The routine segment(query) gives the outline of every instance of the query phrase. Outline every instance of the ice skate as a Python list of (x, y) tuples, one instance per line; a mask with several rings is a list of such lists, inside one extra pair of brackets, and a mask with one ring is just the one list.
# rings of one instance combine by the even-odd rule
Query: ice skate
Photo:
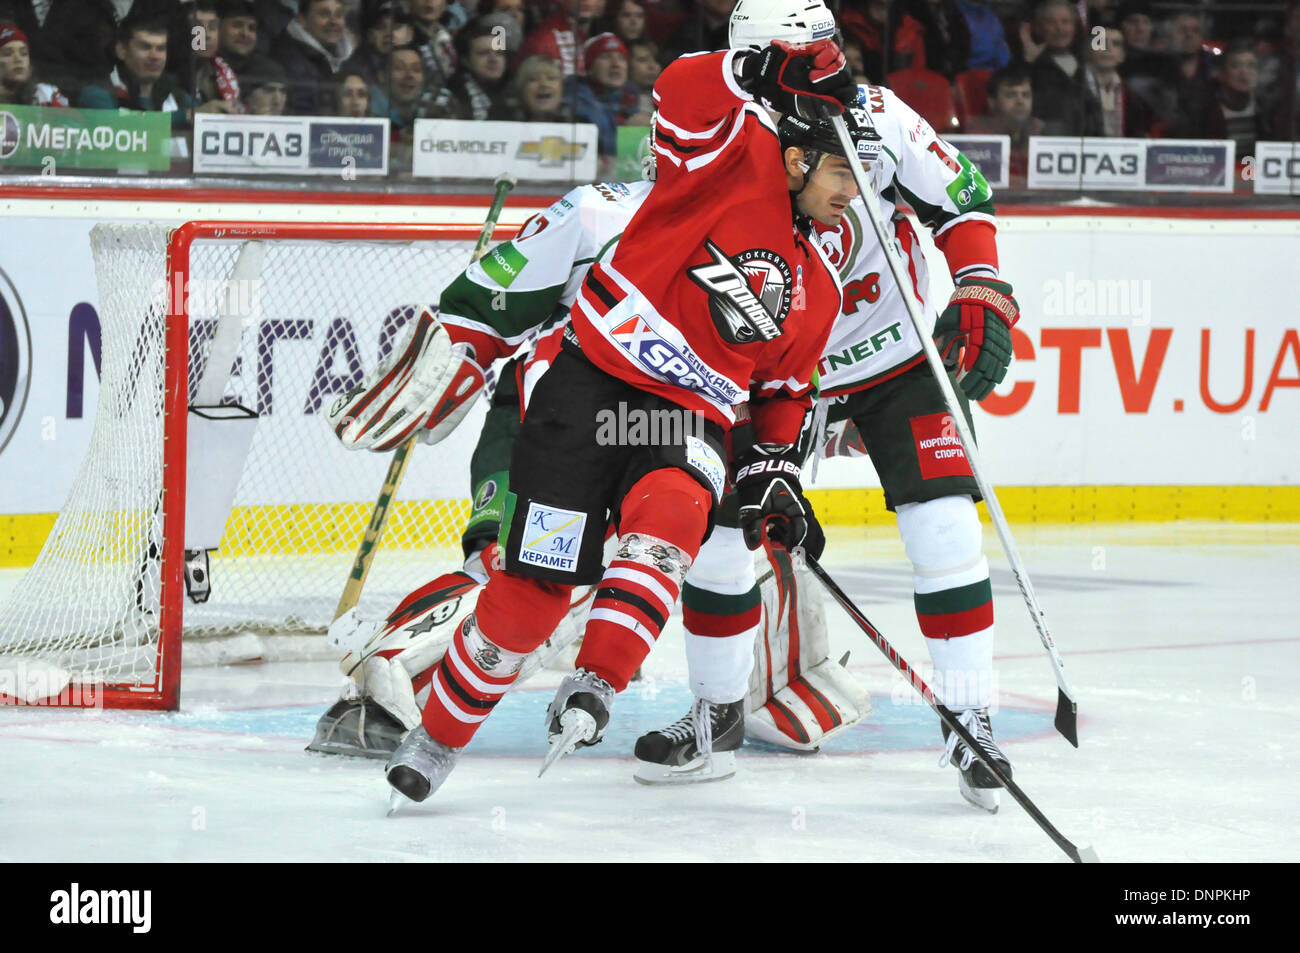
[[(964, 799), (973, 805), (991, 813), (996, 813), (999, 807), (1001, 782), (974, 754), (956, 733), (943, 724), (942, 729), (947, 744), (939, 765), (954, 762), (959, 769), (959, 790)], [(959, 722), (965, 727), (987, 755), (1011, 778), (1012, 772), (1009, 760), (994, 742), (987, 708), (963, 710), (958, 716)]]
[(579, 747), (599, 743), (607, 726), (615, 692), (608, 682), (586, 669), (579, 669), (563, 680), (548, 710), (548, 739), (550, 748), (539, 774), (539, 778), (558, 759)]
[[(463, 749), (445, 746), (432, 738), (422, 725), (417, 725), (409, 733), (393, 754), (386, 767), (387, 780), (394, 790), (413, 802), (422, 802), (441, 786), (454, 767)], [(392, 807), (396, 808), (402, 802), (395, 798)]]
[(668, 726), (641, 736), (635, 745), (635, 755), (640, 763), (634, 775), (635, 781), (645, 784), (695, 783), (728, 779), (735, 774), (735, 751), (742, 746), (744, 735), (744, 701), (740, 700), (725, 704), (715, 704), (697, 698), (690, 711)]

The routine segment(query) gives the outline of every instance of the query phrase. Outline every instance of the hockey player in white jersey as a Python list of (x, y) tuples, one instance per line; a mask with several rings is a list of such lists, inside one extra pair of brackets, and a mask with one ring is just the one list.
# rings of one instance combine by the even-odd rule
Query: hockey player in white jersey
[[(856, 428), (878, 472), (913, 568), (916, 614), (935, 667), (935, 687), (987, 752), (1009, 771), (1009, 762), (993, 740), (988, 710), (994, 701), (992, 670), (993, 626), (991, 589), (976, 506), (978, 487), (946, 421), (948, 411), (870, 227), (860, 197), (849, 207), (839, 227), (820, 229), (823, 248), (842, 273), (845, 300), (819, 369), (831, 421)], [(983, 400), (1003, 378), (1011, 358), (1010, 328), (1019, 316), (1011, 287), (999, 275), (991, 190), (977, 168), (887, 88), (863, 86), (855, 116), (879, 136), (860, 140), (859, 151), (879, 198), (881, 215), (903, 252), (923, 312), (928, 304), (928, 270), (911, 224), (897, 209), (905, 201), (932, 232), (957, 287), (933, 330), (941, 352), (953, 368), (963, 398)], [(741, 560), (718, 567), (709, 592), (685, 584), (683, 605), (695, 708), (678, 722), (638, 740), (637, 756), (651, 765), (672, 764), (681, 780), (707, 773), (708, 748), (739, 747), (738, 732), (718, 719), (736, 708), (737, 689), (754, 654), (740, 648), (753, 643), (759, 623), (754, 589)], [(759, 649), (749, 693), (768, 700), (747, 718), (747, 730), (775, 742), (810, 749), (839, 729), (838, 712), (812, 670), (803, 673), (789, 639)], [(826, 11), (819, 0), (739, 0), (730, 19), (732, 46), (761, 48), (773, 40), (813, 42)], [(958, 766), (961, 795), (983, 809), (997, 810), (997, 779), (953, 736), (943, 756)], [(797, 594), (807, 602), (814, 590), (806, 585)]]

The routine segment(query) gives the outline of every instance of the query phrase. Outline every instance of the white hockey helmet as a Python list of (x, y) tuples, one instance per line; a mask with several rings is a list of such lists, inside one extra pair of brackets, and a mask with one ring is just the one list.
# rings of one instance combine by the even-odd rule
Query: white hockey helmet
[(732, 49), (763, 49), (775, 39), (792, 43), (808, 43), (833, 37), (836, 31), (836, 25), (833, 15), (822, 0), (739, 0), (730, 16), (729, 29), (729, 44)]

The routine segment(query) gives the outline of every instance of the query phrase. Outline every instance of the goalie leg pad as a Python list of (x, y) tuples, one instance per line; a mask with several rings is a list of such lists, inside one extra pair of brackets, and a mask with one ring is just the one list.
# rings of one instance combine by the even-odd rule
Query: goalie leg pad
[(867, 716), (871, 710), (870, 695), (852, 675), (835, 660), (826, 659), (796, 677), (766, 700), (762, 707), (747, 714), (745, 724), (746, 734), (751, 737), (798, 751), (815, 751), (819, 746)]
[(947, 496), (922, 503), (900, 505), (897, 509), (898, 528), (913, 566), (916, 615), (935, 667), (934, 686), (937, 695), (953, 710), (990, 707), (994, 700), (992, 663), (993, 647), (993, 607), (988, 565), (982, 551), (982, 532), (975, 504), (969, 496)]
[(755, 668), (747, 701), (746, 734), (752, 737), (793, 750), (811, 751), (870, 713), (870, 695), (842, 665), (828, 658), (829, 645), (820, 585), (808, 569), (796, 568), (784, 550), (767, 547), (755, 554), (763, 573), (760, 579), (764, 614), (755, 650)]
[(327, 639), (347, 652), (340, 663), (341, 670), (361, 686), (362, 664), (374, 656), (398, 660), (411, 680), (428, 670), (443, 656), (454, 632), (453, 622), (474, 609), (483, 588), (464, 572), (454, 572), (440, 576), (412, 592), (381, 622), (368, 621), (354, 609), (343, 615), (330, 626)]

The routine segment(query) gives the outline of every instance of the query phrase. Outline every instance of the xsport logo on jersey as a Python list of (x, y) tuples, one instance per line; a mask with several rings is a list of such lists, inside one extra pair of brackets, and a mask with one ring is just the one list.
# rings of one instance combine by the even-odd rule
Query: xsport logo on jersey
[(726, 377), (712, 370), (687, 347), (679, 349), (656, 333), (639, 313), (609, 331), (611, 339), (638, 363), (656, 375), (677, 385), (699, 393), (715, 403), (728, 406), (739, 402), (743, 393)]
[(4, 271), (0, 269), (0, 453), (4, 449), (17, 427), (25, 406), (30, 385), (31, 357), (30, 331), (24, 309), (15, 288)]
[(776, 253), (767, 249), (750, 249), (730, 257), (711, 241), (706, 241), (706, 249), (714, 259), (711, 263), (693, 267), (687, 271), (691, 279), (708, 293), (710, 312), (719, 333), (728, 343), (743, 344), (759, 340), (772, 340), (782, 333), (781, 326), (791, 310), (793, 281), (790, 266)]

